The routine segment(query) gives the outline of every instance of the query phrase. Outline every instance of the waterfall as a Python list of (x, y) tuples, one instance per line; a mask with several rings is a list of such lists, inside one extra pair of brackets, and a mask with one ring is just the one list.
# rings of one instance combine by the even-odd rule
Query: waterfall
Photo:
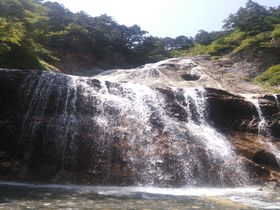
[(243, 95), (248, 101), (252, 103), (256, 110), (258, 115), (259, 120), (258, 125), (258, 133), (266, 136), (270, 136), (270, 131), (269, 131), (267, 123), (265, 118), (263, 114), (260, 106), (259, 101), (255, 96), (251, 95)]
[[(191, 139), (197, 139), (196, 145), (201, 143), (205, 148), (207, 156), (211, 162), (212, 166), (219, 165), (220, 169), (219, 174), (221, 183), (225, 183), (228, 178), (224, 177), (225, 175), (230, 176), (231, 181), (236, 184), (245, 184), (249, 181), (247, 176), (246, 171), (242, 165), (241, 161), (236, 156), (231, 145), (226, 138), (226, 137), (219, 133), (205, 121), (204, 115), (206, 110), (206, 101), (204, 97), (205, 91), (203, 88), (197, 88), (195, 89), (189, 88), (184, 90), (184, 94), (187, 111), (190, 114), (188, 118), (187, 127), (192, 137)], [(193, 105), (193, 111), (189, 108)], [(226, 173), (236, 174), (232, 176)]]
[(280, 104), (278, 100), (278, 95), (277, 94), (273, 94), (273, 96), (275, 99), (278, 110), (280, 110)]
[[(263, 135), (272, 138), (271, 133), (268, 127), (268, 123), (267, 122), (260, 106), (259, 101), (254, 95), (244, 95), (247, 100), (252, 103), (256, 110), (258, 115), (259, 120), (258, 125), (258, 134), (261, 135)], [(278, 149), (276, 145), (269, 141), (268, 141), (261, 142), (264, 144), (264, 148), (268, 149), (277, 159), (278, 162), (280, 162), (280, 149)], [(277, 95), (273, 95), (276, 101), (277, 107), (279, 107), (278, 104), (278, 102)]]
[(117, 182), (156, 186), (213, 185), (244, 185), (250, 181), (242, 162), (234, 151), (229, 141), (206, 122), (204, 115), (207, 107), (207, 101), (204, 96), (206, 90), (202, 88), (163, 88), (140, 84), (127, 82), (111, 81), (105, 75), (106, 81), (101, 76), (94, 78), (80, 77), (46, 73), (36, 74), (31, 73), (24, 83), (25, 95), (25, 107), (26, 113), (23, 120), (21, 140), (26, 161), (35, 167), (40, 168), (40, 164), (54, 165), (61, 170), (83, 170), (104, 182)]

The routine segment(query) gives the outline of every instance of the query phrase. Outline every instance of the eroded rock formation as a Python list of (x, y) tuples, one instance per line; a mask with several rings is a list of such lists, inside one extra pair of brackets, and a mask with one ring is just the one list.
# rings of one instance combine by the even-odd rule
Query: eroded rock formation
[[(152, 66), (147, 72), (149, 78), (148, 85), (141, 84), (145, 78), (138, 72), (125, 72), (115, 75), (115, 81), (110, 80), (105, 75), (92, 78), (77, 77), (38, 71), (0, 70), (0, 89), (1, 93), (0, 110), (0, 179), (5, 180), (21, 180), (72, 183), (114, 184), (116, 185), (149, 184), (164, 186), (201, 185), (221, 186), (258, 183), (270, 180), (280, 181), (279, 158), (280, 119), (279, 108), (279, 95), (249, 96), (258, 101), (257, 105), (243, 95), (238, 95), (214, 88), (203, 88), (196, 86), (192, 88), (160, 85), (155, 80), (162, 77), (162, 72)], [(195, 67), (194, 63), (188, 62), (187, 66), (167, 66), (183, 72)], [(132, 84), (128, 82), (128, 77), (141, 82)], [(160, 63), (160, 68), (166, 67), (168, 63)], [(113, 76), (117, 72), (109, 72)], [(193, 79), (187, 82), (194, 83)]]

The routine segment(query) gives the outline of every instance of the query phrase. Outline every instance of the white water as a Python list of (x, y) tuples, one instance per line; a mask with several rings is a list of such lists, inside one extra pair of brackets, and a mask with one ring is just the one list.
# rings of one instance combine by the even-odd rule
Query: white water
[(168, 188), (146, 187), (132, 186), (126, 187), (108, 186), (72, 185), (47, 184), (33, 184), (13, 182), (1, 182), (0, 180), (0, 185), (7, 186), (24, 187), (37, 189), (41, 188), (42, 189), (69, 190), (84, 192), (93, 192), (104, 195), (112, 195), (121, 197), (122, 196), (132, 195), (138, 193), (144, 193), (161, 195), (180, 196), (219, 196), (228, 195), (234, 193), (242, 194), (253, 193), (260, 193), (260, 187), (256, 186), (254, 187), (232, 188), (189, 188), (185, 187), (181, 188)]
[[(145, 65), (141, 70), (106, 72), (96, 77), (101, 81), (100, 88), (92, 84), (93, 78), (47, 74), (43, 74), (38, 78), (30, 77), (26, 79), (27, 110), (23, 125), (21, 141), (26, 144), (30, 155), (32, 155), (33, 140), (43, 139), (47, 151), (50, 137), (56, 142), (57, 156), (62, 168), (70, 164), (79, 164), (79, 160), (75, 159), (80, 141), (88, 141), (92, 148), (97, 147), (100, 155), (100, 159), (105, 158), (108, 163), (106, 170), (106, 176), (115, 176), (110, 170), (115, 157), (109, 152), (113, 149), (117, 150), (122, 161), (126, 163), (134, 178), (133, 183), (148, 186), (165, 186), (180, 185), (185, 186), (202, 185), (215, 185), (219, 186), (230, 185), (242, 186), (250, 182), (248, 175), (242, 162), (236, 154), (227, 138), (218, 132), (206, 122), (204, 117), (207, 105), (204, 96), (206, 91), (202, 88), (175, 88), (173, 83), (159, 70), (162, 63)], [(98, 173), (98, 164), (93, 162), (88, 171)], [(189, 60), (185, 60), (186, 64), (192, 67), (196, 65)], [(86, 140), (81, 139), (81, 135), (86, 136)], [(161, 89), (156, 87), (166, 87)]]
[[(167, 63), (167, 61), (152, 64), (148, 64), (140, 69), (136, 69), (131, 71), (119, 70), (112, 73), (99, 76), (97, 78), (103, 80), (108, 80), (112, 82), (120, 82), (124, 86), (131, 90), (135, 90), (135, 94), (141, 99), (136, 101), (136, 106), (139, 110), (139, 102), (143, 102), (143, 98), (151, 98), (152, 104), (156, 108), (152, 111), (157, 113), (162, 119), (163, 129), (162, 134), (167, 134), (166, 144), (175, 151), (177, 157), (183, 166), (184, 178), (188, 180), (186, 184), (199, 184), (203, 178), (193, 172), (197, 170), (205, 171), (205, 167), (200, 161), (196, 149), (191, 149), (188, 145), (190, 140), (184, 139), (186, 131), (191, 140), (204, 147), (208, 159), (218, 171), (220, 184), (223, 185), (230, 180), (237, 185), (243, 185), (250, 182), (246, 171), (242, 163), (238, 158), (227, 139), (212, 127), (206, 123), (204, 116), (206, 108), (206, 101), (204, 97), (205, 91), (202, 87), (175, 89), (176, 85), (161, 72), (161, 65)], [(175, 101), (188, 113), (185, 124), (177, 121), (177, 120), (167, 115), (165, 108), (165, 102), (161, 95), (147, 86), (166, 86), (172, 89), (175, 96)], [(164, 175), (161, 170), (157, 170), (157, 163), (162, 163), (161, 156), (156, 156), (158, 150), (164, 148), (158, 148), (152, 144), (148, 144), (148, 147), (144, 151), (144, 157), (147, 157), (149, 163), (152, 163), (147, 170), (149, 175), (144, 180), (157, 177), (167, 182), (173, 175)], [(185, 68), (191, 68), (191, 73), (198, 73), (202, 78), (206, 76), (192, 60), (188, 59), (183, 59), (178, 63)], [(145, 133), (143, 140), (138, 136), (132, 138), (131, 145), (137, 145), (139, 141), (152, 143), (156, 136), (152, 133)], [(149, 125), (148, 119), (153, 113), (146, 109), (140, 108), (141, 113), (145, 113), (146, 118), (141, 118), (139, 124), (144, 122), (145, 126)], [(139, 160), (139, 157), (134, 157), (134, 151), (128, 156), (132, 157), (132, 161)], [(224, 178), (226, 171), (235, 174), (233, 177), (231, 174)], [(144, 99), (144, 103), (140, 107), (145, 107), (147, 103)], [(154, 181), (147, 182), (152, 185)], [(180, 117), (176, 112), (175, 116)], [(134, 113), (138, 111), (133, 109)], [(194, 82), (193, 86), (197, 86)], [(134, 87), (138, 87), (137, 91)], [(148, 130), (152, 130), (150, 127)]]
[[(245, 188), (166, 188), (144, 187), (130, 186), (132, 187), (118, 187), (108, 186), (104, 187), (98, 186), (66, 185), (42, 185), (8, 182), (0, 182), (0, 192), (4, 191), (8, 194), (3, 194), (3, 199), (0, 204), (0, 208), (8, 209), (15, 208), (51, 209), (64, 208), (76, 209), (77, 208), (104, 209), (141, 209), (145, 208), (152, 209), (280, 209), (280, 201), (274, 199), (277, 198), (278, 192), (270, 188), (257, 186)], [(9, 188), (15, 196), (9, 196)], [(30, 197), (31, 192), (36, 196)], [(24, 197), (23, 193), (26, 192)], [(18, 199), (20, 195), (21, 199)], [(50, 195), (51, 199), (48, 198)]]
[(269, 133), (267, 126), (267, 123), (265, 119), (261, 109), (260, 106), (258, 99), (255, 95), (244, 94), (243, 97), (244, 95), (246, 99), (253, 104), (254, 108), (255, 107), (258, 114), (259, 119), (258, 126), (258, 133), (261, 134), (269, 136), (270, 135), (270, 131)]
[(273, 96), (275, 99), (278, 110), (280, 111), (280, 104), (278, 100), (278, 94), (273, 94)]
[[(252, 103), (254, 107), (255, 107), (258, 114), (259, 121), (258, 124), (258, 134), (260, 135), (264, 135), (271, 138), (272, 137), (270, 131), (268, 127), (268, 124), (264, 116), (262, 111), (258, 100), (255, 95), (243, 95), (248, 101)], [(274, 154), (277, 159), (278, 162), (280, 162), (280, 150), (276, 145), (269, 141), (265, 141), (261, 143), (265, 144), (264, 145), (264, 148), (268, 149), (273, 155)], [(276, 95), (274, 95), (277, 105), (277, 107), (279, 103)]]
[[(0, 204), (0, 208), (12, 209), (23, 208), (39, 209), (44, 208), (57, 209), (61, 208), (138, 209), (150, 208), (155, 209), (247, 209), (280, 209), (278, 191), (255, 186), (245, 187), (250, 184), (250, 178), (242, 162), (227, 138), (212, 127), (206, 122), (205, 113), (207, 111), (206, 90), (196, 85), (192, 88), (177, 88), (160, 70), (158, 64), (145, 66), (140, 74), (136, 71), (129, 72), (121, 71), (97, 76), (101, 83), (99, 88), (92, 84), (93, 78), (80, 77), (50, 74), (42, 74), (40, 78), (30, 75), (25, 82), (27, 112), (23, 122), (21, 140), (28, 159), (36, 147), (32, 146), (42, 139), (46, 155), (51, 149), (57, 152), (56, 161), (60, 163), (62, 170), (72, 164), (78, 165), (82, 163), (76, 156), (81, 154), (79, 150), (80, 142), (86, 143), (87, 150), (82, 150), (85, 160), (92, 160), (91, 164), (84, 173), (90, 173), (99, 176), (103, 176), (106, 184), (118, 174), (112, 170), (115, 159), (120, 158), (126, 166), (118, 170), (128, 170), (127, 174), (131, 173), (133, 178), (132, 182), (124, 182), (119, 185), (133, 185), (128, 187), (112, 186), (52, 185), (42, 185), (6, 182), (0, 182)], [(269, 134), (265, 117), (256, 98), (248, 98), (256, 108), (258, 115), (258, 132)], [(279, 149), (272, 142), (266, 142), (265, 146), (279, 158)], [(219, 202), (232, 202), (233, 206), (227, 208)], [(103, 172), (99, 167), (100, 161), (105, 169)], [(194, 66), (194, 63), (186, 61), (189, 66)], [(55, 148), (49, 146), (55, 141)], [(14, 196), (8, 197), (10, 190)], [(230, 185), (236, 188), (223, 188)], [(199, 68), (193, 69), (198, 74)], [(18, 199), (18, 192), (22, 199)], [(168, 187), (181, 186), (176, 188)]]

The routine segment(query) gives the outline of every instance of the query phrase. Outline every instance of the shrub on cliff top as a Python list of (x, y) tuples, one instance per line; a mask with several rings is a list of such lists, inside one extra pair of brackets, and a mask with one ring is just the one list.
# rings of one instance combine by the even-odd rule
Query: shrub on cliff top
[(255, 79), (258, 82), (271, 85), (272, 86), (280, 85), (280, 64), (278, 64), (271, 67), (264, 72)]

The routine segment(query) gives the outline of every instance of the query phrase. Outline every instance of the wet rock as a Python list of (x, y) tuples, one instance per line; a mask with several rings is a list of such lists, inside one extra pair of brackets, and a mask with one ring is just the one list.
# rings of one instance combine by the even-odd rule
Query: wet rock
[(0, 151), (0, 159), (8, 158), (6, 157), (8, 156), (6, 151)]
[(280, 169), (280, 165), (279, 161), (276, 156), (272, 153), (268, 151), (262, 150), (260, 151), (259, 151), (254, 154), (253, 155), (252, 160), (257, 163), (260, 164), (265, 164), (271, 166), (271, 167)]
[(278, 189), (278, 187), (279, 187), (277, 182), (273, 181), (269, 181), (271, 182), (267, 182), (266, 181), (265, 186), (271, 189), (275, 189), (273, 190)]
[(193, 74), (185, 74), (181, 75), (182, 79), (186, 80), (187, 81), (195, 81), (199, 79), (200, 77), (200, 76)]
[(167, 64), (163, 64), (159, 65), (160, 67), (172, 70), (176, 70), (180, 69), (180, 65), (171, 63), (165, 63)]
[[(0, 141), (1, 149), (9, 154), (16, 155), (18, 152), (17, 147), (18, 149), (18, 140), (20, 137), (20, 130), (22, 119), (24, 113), (23, 102), (24, 93), (22, 85), (27, 76), (34, 73), (32, 71), (14, 70), (10, 70), (0, 69)], [(36, 75), (40, 76), (40, 71)]]
[(249, 171), (251, 177), (255, 183), (260, 184), (264, 183), (267, 180), (271, 180), (273, 176), (272, 175), (270, 171), (266, 168), (259, 165), (252, 161), (247, 159), (247, 161), (245, 161), (247, 170)]
[[(271, 180), (275, 180), (280, 181), (280, 176), (279, 169), (277, 165), (275, 165), (275, 161), (274, 157), (272, 155), (272, 161), (274, 161), (274, 164), (271, 165), (262, 163), (260, 160), (265, 159), (264, 161), (268, 162), (265, 156), (262, 156), (263, 150), (267, 147), (268, 141), (272, 141), (272, 139), (268, 139), (267, 137), (252, 133), (244, 132), (232, 132), (228, 137), (236, 150), (241, 156), (245, 158), (246, 168), (250, 171), (251, 177), (254, 177), (255, 181), (259, 183), (263, 183), (265, 181)], [(264, 153), (269, 153), (268, 151)], [(267, 156), (271, 156), (270, 154)]]
[(258, 99), (260, 106), (261, 109), (264, 115), (269, 117), (273, 116), (277, 114), (279, 114), (279, 108), (276, 101), (274, 96), (270, 95), (266, 95), (258, 98)]
[(253, 127), (249, 124), (254, 118), (252, 107), (252, 104), (243, 98), (239, 96), (234, 95), (224, 91), (211, 88), (206, 88), (207, 92), (206, 91), (207, 105), (207, 119), (210, 124), (214, 127), (220, 130), (228, 131), (235, 130), (249, 130), (257, 133), (257, 126)]
[(101, 88), (101, 84), (99, 80), (95, 79), (89, 79), (91, 80), (87, 80), (87, 83), (91, 86), (96, 88), (99, 89)]
[(270, 130), (271, 128), (271, 134), (276, 137), (279, 138), (280, 138), (280, 120), (276, 119), (273, 119), (271, 123)]
[[(212, 162), (208, 159), (211, 154), (202, 143), (198, 143), (197, 136), (190, 131), (185, 130), (189, 119), (195, 124), (200, 123), (195, 98), (190, 97), (186, 99), (182, 89), (170, 88), (154, 88), (155, 94), (163, 99), (160, 105), (164, 111), (157, 110), (155, 104), (159, 101), (148, 101), (148, 105), (143, 107), (152, 113), (146, 117), (139, 106), (139, 114), (134, 119), (128, 114), (138, 111), (137, 107), (124, 113), (121, 109), (121, 103), (113, 106), (106, 98), (99, 98), (101, 85), (98, 79), (88, 79), (86, 87), (91, 87), (93, 93), (86, 97), (84, 86), (78, 86), (74, 88), (69, 87), (72, 79), (62, 74), (51, 74), (44, 72), (10, 71), (0, 71), (0, 143), (1, 147), (0, 158), (5, 160), (0, 163), (0, 178), (17, 177), (17, 172), (21, 173), (19, 178), (50, 180), (57, 182), (107, 184), (134, 184), (138, 181), (148, 182), (146, 172), (153, 173), (157, 175), (157, 171), (151, 172), (145, 161), (150, 148), (152, 155), (156, 154), (157, 158), (153, 166), (163, 173), (168, 174), (168, 181), (159, 176), (153, 181), (157, 184), (175, 186), (180, 186), (191, 182), (185, 179), (185, 158), (196, 163), (190, 162), (193, 166), (193, 184), (217, 185), (221, 184), (219, 173), (223, 160)], [(262, 167), (263, 161), (263, 154), (256, 153), (261, 147), (257, 142), (258, 121), (256, 111), (251, 104), (242, 97), (218, 89), (206, 88), (205, 96), (207, 122), (212, 126), (230, 136), (237, 131), (250, 133), (252, 136), (232, 140), (238, 154), (248, 159), (248, 167), (256, 179), (268, 180), (270, 176), (270, 169)], [(266, 97), (260, 100), (261, 107), (274, 136), (279, 135), (279, 118), (272, 97)], [(106, 90), (114, 96), (120, 98), (127, 95), (121, 83), (106, 82)], [(130, 139), (138, 128), (142, 133), (136, 138), (143, 138), (147, 134), (153, 137), (140, 143), (135, 139)], [(225, 184), (232, 184), (232, 173), (236, 172), (233, 168), (224, 173)], [(266, 154), (265, 160), (269, 159), (269, 165), (275, 169), (276, 165), (274, 158)], [(178, 129), (173, 130), (168, 127), (165, 123), (178, 124)], [(138, 118), (147, 120), (144, 122), (150, 125), (149, 129), (145, 129), (145, 125), (140, 124)], [(134, 169), (130, 164), (135, 159), (139, 159)], [(128, 153), (134, 157), (128, 159)], [(47, 77), (46, 81), (39, 79)], [(177, 146), (170, 146), (173, 142)], [(181, 148), (180, 153), (175, 150)], [(133, 145), (127, 142), (134, 141)], [(126, 101), (132, 101), (131, 97)]]
[(187, 118), (188, 114), (182, 105), (183, 104), (185, 99), (183, 95), (179, 93), (175, 93), (174, 90), (167, 88), (157, 88), (156, 90), (160, 92), (164, 97), (166, 106), (165, 107), (166, 110), (168, 115), (181, 121), (187, 121)]

